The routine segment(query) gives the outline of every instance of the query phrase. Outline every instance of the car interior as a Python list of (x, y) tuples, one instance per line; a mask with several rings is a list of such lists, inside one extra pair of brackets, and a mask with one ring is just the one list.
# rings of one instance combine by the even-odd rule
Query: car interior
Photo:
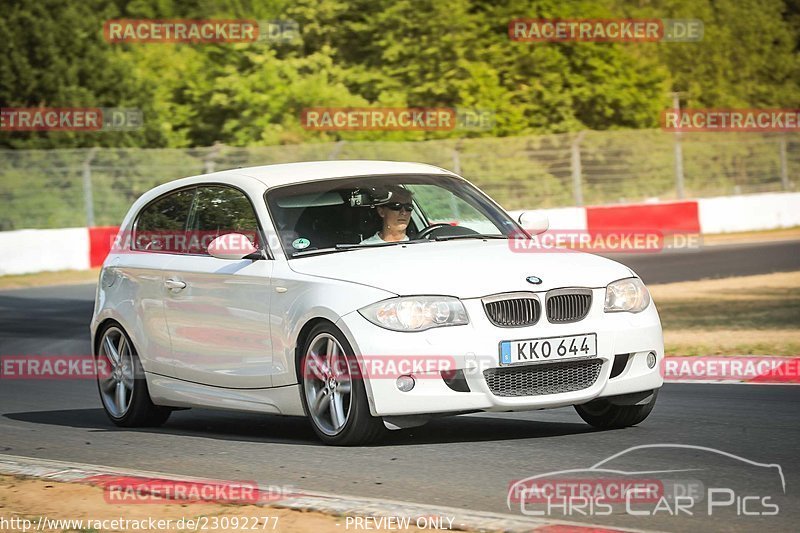
[[(301, 238), (311, 241), (306, 250), (330, 248), (338, 244), (357, 244), (376, 233), (382, 226), (382, 221), (375, 208), (376, 197), (370, 197), (363, 203), (351, 201), (357, 190), (347, 189), (318, 194), (297, 196), (279, 200), (277, 204), (281, 211), (278, 222), (285, 249), (292, 250), (294, 240)], [(409, 238), (413, 238), (418, 231), (412, 216), (407, 232)]]

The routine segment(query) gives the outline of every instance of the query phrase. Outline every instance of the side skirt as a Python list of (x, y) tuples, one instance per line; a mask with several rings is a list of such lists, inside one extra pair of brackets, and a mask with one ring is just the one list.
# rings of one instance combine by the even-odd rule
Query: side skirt
[(200, 384), (146, 372), (146, 379), (153, 404), (172, 407), (192, 407), (279, 414), (293, 416), (306, 416), (302, 406), (300, 386), (296, 384), (282, 387), (258, 389), (231, 389)]

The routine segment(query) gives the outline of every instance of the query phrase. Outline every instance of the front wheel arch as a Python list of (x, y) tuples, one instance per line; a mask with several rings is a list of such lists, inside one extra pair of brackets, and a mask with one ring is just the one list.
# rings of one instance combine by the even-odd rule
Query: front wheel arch
[(584, 404), (574, 406), (575, 410), (583, 420), (594, 427), (601, 429), (618, 429), (637, 425), (642, 422), (649, 416), (657, 401), (659, 389), (654, 389), (648, 400), (644, 403), (639, 402), (628, 404), (624, 403), (616, 404), (611, 399), (599, 398)]
[[(317, 325), (324, 323), (339, 330), (353, 349), (356, 345), (351, 332), (345, 327), (327, 318), (321, 317), (316, 317), (309, 320), (304, 324), (299, 333), (297, 338), (294, 355), (296, 383), (302, 384), (301, 368), (303, 353), (303, 348), (308, 339), (308, 336)], [(365, 380), (364, 384), (366, 390), (367, 400), (371, 414), (375, 415), (375, 405), (372, 388), (369, 380)], [(361, 356), (357, 353), (355, 356), (360, 363)]]
[[(313, 381), (326, 383), (327, 379), (316, 372), (307, 376), (301, 375), (299, 381), (299, 390), (304, 411), (315, 432), (321, 440), (327, 444), (346, 446), (368, 444), (380, 439), (387, 432), (382, 418), (372, 416), (370, 402), (365, 388), (367, 381), (360, 368), (360, 363), (346, 334), (339, 327), (328, 320), (321, 320), (309, 329), (299, 349), (301, 356), (297, 365), (298, 369), (307, 369), (305, 359), (313, 344), (317, 343), (319, 338), (328, 337), (328, 349), (332, 340), (336, 349), (334, 357), (340, 357), (346, 360), (351, 359), (353, 366), (345, 362), (350, 371), (338, 373), (334, 371), (328, 375), (333, 382), (331, 387), (336, 387), (340, 376), (347, 374), (349, 385), (345, 394), (349, 394), (349, 403), (343, 425), (337, 427), (331, 432), (317, 410), (313, 412), (308, 390), (314, 391)], [(335, 398), (335, 389), (329, 389), (330, 404)], [(331, 354), (317, 349), (316, 353)]]
[(297, 337), (295, 344), (295, 355), (294, 359), (295, 363), (295, 375), (298, 383), (302, 385), (301, 366), (303, 355), (303, 348), (307, 341), (310, 333), (316, 326), (322, 323), (326, 323), (333, 327), (337, 327), (334, 323), (328, 319), (320, 317), (316, 317), (307, 321), (302, 327)]

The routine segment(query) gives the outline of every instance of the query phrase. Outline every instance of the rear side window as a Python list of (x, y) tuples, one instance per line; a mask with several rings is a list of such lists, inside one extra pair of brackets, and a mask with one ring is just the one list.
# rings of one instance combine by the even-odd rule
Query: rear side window
[(185, 240), (180, 237), (185, 234), (186, 226), (195, 193), (195, 188), (177, 191), (159, 198), (148, 205), (141, 211), (136, 222), (133, 241), (133, 249), (141, 251), (176, 253), (185, 253)]
[(198, 238), (191, 239), (189, 253), (198, 254), (207, 254), (207, 246), (216, 236), (232, 233), (239, 233), (248, 237), (256, 247), (260, 248), (257, 218), (251, 203), (246, 195), (237, 189), (224, 186), (200, 186), (198, 188), (188, 227), (190, 234)]

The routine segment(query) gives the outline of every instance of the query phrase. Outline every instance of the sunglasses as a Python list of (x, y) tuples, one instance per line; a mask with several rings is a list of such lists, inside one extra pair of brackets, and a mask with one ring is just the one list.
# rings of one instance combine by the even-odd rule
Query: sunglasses
[(406, 203), (394, 202), (385, 204), (385, 207), (394, 211), (399, 211), (403, 209), (408, 212), (413, 212), (413, 203)]

